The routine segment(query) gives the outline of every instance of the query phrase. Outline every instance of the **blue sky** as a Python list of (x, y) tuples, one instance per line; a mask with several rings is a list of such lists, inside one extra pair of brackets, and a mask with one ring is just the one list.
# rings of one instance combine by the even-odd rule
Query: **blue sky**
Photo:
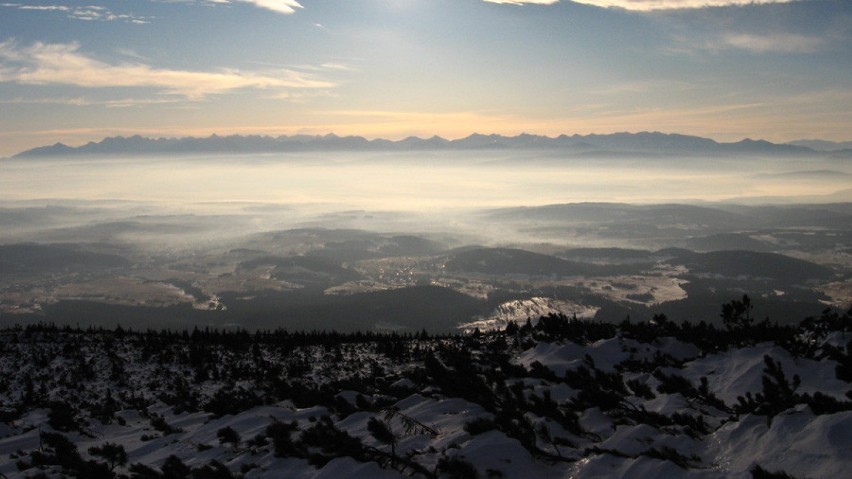
[(537, 0), (111, 0), (17, 2), (0, 0), (0, 156), (59, 141), (74, 145), (115, 135), (173, 136), (223, 134), (355, 134), (396, 139), (410, 135), (458, 138), (474, 132), (512, 134), (524, 132), (549, 135), (643, 130), (686, 133), (732, 142), (747, 137), (781, 142), (805, 138), (852, 140), (852, 3), (848, 0), (757, 1), (725, 0)]

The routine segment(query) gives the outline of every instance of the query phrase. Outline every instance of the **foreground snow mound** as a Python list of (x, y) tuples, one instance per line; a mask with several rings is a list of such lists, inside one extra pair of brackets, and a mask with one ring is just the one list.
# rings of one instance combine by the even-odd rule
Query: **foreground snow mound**
[(598, 341), (588, 346), (583, 346), (575, 343), (559, 344), (540, 342), (533, 348), (522, 353), (518, 359), (519, 363), (529, 368), (535, 361), (540, 363), (558, 375), (564, 375), (566, 370), (575, 369), (586, 361), (586, 357), (590, 357), (598, 368), (610, 372), (614, 370), (614, 366), (628, 357), (628, 353), (624, 349), (622, 342), (616, 338)]
[(746, 474), (755, 464), (768, 465), (798, 477), (846, 477), (852, 464), (852, 412), (848, 411), (830, 415), (815, 416), (806, 406), (775, 417), (768, 425), (765, 417), (746, 415), (738, 421), (726, 424), (714, 433), (708, 441), (709, 453), (715, 455), (715, 462), (733, 474)]
[(579, 461), (567, 477), (574, 479), (628, 479), (637, 478), (650, 479), (709, 478), (724, 477), (715, 474), (711, 471), (684, 469), (669, 461), (642, 456), (637, 458), (628, 458), (610, 455), (594, 455)]
[(349, 457), (344, 457), (333, 460), (324, 467), (315, 473), (307, 477), (314, 479), (337, 479), (341, 478), (360, 479), (397, 479), (405, 476), (397, 472), (381, 468), (377, 463), (360, 463)]
[(788, 378), (799, 377), (801, 382), (797, 392), (813, 394), (817, 391), (842, 400), (849, 389), (849, 384), (837, 379), (835, 371), (837, 364), (794, 357), (786, 350), (774, 344), (766, 343), (751, 347), (741, 348), (720, 354), (711, 355), (685, 364), (681, 374), (695, 381), (706, 376), (711, 391), (727, 403), (736, 403), (738, 398), (749, 392), (761, 391), (762, 385), (763, 371), (765, 367), (764, 357), (768, 356), (779, 362)]
[[(62, 330), (48, 327), (0, 331), (0, 477), (161, 477), (324, 478), (462, 477), (547, 478), (743, 478), (761, 470), (801, 477), (843, 477), (852, 466), (852, 350), (835, 346), (851, 339), (845, 330), (829, 335), (831, 343), (796, 342), (801, 332), (768, 331), (785, 341), (741, 341), (739, 335), (662, 326), (615, 326), (563, 321), (558, 316), (542, 323), (551, 330), (529, 330), (446, 337), (307, 334), (142, 333)], [(706, 335), (715, 335), (718, 344), (706, 341)]]
[(614, 337), (607, 339), (602, 339), (587, 345), (583, 345), (571, 342), (565, 343), (557, 343), (539, 342), (532, 348), (523, 352), (518, 358), (519, 363), (529, 368), (534, 362), (538, 362), (550, 369), (558, 375), (564, 374), (566, 370), (575, 369), (586, 362), (589, 357), (596, 368), (609, 372), (615, 371), (615, 367), (628, 359), (641, 360), (651, 360), (657, 355), (664, 355), (678, 361), (684, 361), (698, 357), (701, 351), (694, 345), (685, 343), (670, 337), (659, 338), (652, 343), (641, 343), (637, 341), (620, 337)]

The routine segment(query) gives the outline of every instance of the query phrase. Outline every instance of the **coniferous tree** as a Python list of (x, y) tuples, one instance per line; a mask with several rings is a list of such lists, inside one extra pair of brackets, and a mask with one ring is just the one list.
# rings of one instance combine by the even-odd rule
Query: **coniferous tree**
[(220, 443), (220, 444), (231, 443), (234, 450), (238, 449), (241, 439), (239, 433), (230, 426), (225, 427), (221, 428), (217, 431), (217, 437)]
[(114, 470), (117, 466), (126, 464), (128, 460), (128, 456), (123, 445), (115, 444), (116, 443), (106, 442), (103, 445), (89, 448), (89, 453), (94, 456), (100, 457), (107, 461), (109, 466), (110, 470)]
[(744, 294), (741, 300), (733, 300), (729, 303), (723, 304), (721, 316), (723, 323), (728, 330), (741, 330), (749, 328), (752, 324), (751, 312), (753, 308), (750, 298)]

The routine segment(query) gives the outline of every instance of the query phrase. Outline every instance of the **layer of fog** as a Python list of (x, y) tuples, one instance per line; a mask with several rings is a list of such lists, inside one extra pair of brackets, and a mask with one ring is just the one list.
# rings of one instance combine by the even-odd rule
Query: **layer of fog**
[(556, 153), (514, 150), (493, 152), (321, 153), (165, 158), (95, 158), (7, 160), (0, 162), (0, 242), (31, 241), (126, 240), (163, 242), (180, 239), (194, 243), (264, 231), (309, 226), (339, 227), (418, 233), (453, 233), (483, 242), (524, 240), (501, 226), (478, 223), (470, 213), (479, 209), (583, 202), (662, 203), (692, 203), (734, 201), (741, 203), (850, 201), (852, 166), (846, 162), (821, 158), (588, 158), (564, 157)]

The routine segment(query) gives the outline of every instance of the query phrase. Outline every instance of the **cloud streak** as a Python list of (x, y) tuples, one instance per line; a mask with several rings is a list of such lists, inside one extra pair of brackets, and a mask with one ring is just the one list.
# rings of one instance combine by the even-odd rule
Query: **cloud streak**
[(111, 64), (90, 57), (80, 52), (78, 44), (48, 44), (40, 42), (21, 49), (14, 42), (0, 42), (0, 81), (29, 85), (65, 85), (86, 88), (132, 87), (155, 88), (166, 94), (182, 96), (191, 100), (200, 100), (210, 95), (222, 94), (244, 89), (274, 90), (280, 93), (295, 89), (311, 89), (332, 88), (336, 85), (307, 73), (286, 69), (264, 72), (243, 71), (232, 69), (205, 71), (176, 70), (156, 68), (143, 63), (129, 63)]
[(224, 5), (228, 5), (236, 3), (242, 3), (251, 4), (258, 8), (267, 10), (283, 14), (292, 14), (303, 7), (298, 1), (294, 0), (202, 0), (203, 4)]
[(297, 8), (303, 8), (299, 2), (294, 0), (237, 0), (243, 3), (247, 3), (254, 4), (257, 8), (265, 9), (280, 13), (289, 14), (295, 13)]
[(75, 98), (40, 98), (36, 99), (20, 98), (16, 98), (8, 100), (0, 100), (0, 104), (15, 105), (58, 105), (79, 107), (92, 106), (104, 106), (110, 108), (126, 108), (142, 106), (177, 103), (177, 99), (171, 98), (137, 99), (133, 98), (128, 98), (113, 100), (94, 100), (81, 97)]
[(505, 4), (520, 5), (527, 4), (550, 5), (558, 2), (560, 0), (483, 0), (488, 3)]
[(101, 6), (87, 6), (71, 7), (63, 5), (27, 5), (15, 3), (2, 3), (0, 6), (8, 8), (14, 8), (23, 11), (52, 12), (57, 12), (65, 14), (68, 18), (77, 20), (88, 21), (104, 21), (102, 22), (115, 21), (137, 24), (144, 24), (149, 23), (151, 17), (144, 17), (131, 14), (117, 14), (106, 8)]
[(692, 39), (682, 36), (673, 37), (674, 44), (668, 51), (676, 54), (681, 53), (692, 54), (708, 52), (719, 54), (727, 51), (738, 50), (754, 54), (811, 54), (829, 48), (832, 38), (828, 37), (811, 36), (788, 32), (762, 33), (735, 32), (731, 31), (715, 34), (703, 40)]
[(722, 45), (731, 48), (746, 50), (755, 53), (813, 53), (819, 50), (825, 43), (823, 38), (786, 33), (761, 35), (756, 34), (740, 33), (736, 34), (732, 33), (722, 37)]
[[(802, 0), (571, 0), (577, 3), (581, 3), (589, 5), (607, 8), (617, 8), (635, 11), (654, 11), (661, 10), (694, 9), (710, 7), (719, 7), (740, 6), (758, 4), (774, 4), (789, 3)], [(498, 0), (494, 3), (515, 3), (517, 2), (503, 1)]]

